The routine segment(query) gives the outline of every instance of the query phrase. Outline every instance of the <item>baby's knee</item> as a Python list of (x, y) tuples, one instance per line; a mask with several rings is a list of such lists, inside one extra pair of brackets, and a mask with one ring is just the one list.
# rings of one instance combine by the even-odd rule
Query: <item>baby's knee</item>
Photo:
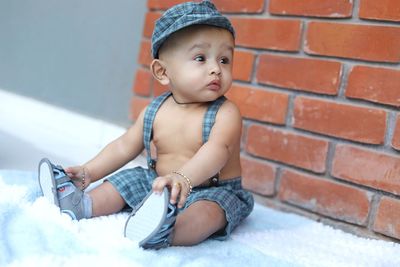
[(216, 225), (214, 226), (218, 228), (217, 230), (225, 226), (227, 222), (224, 210), (221, 207), (218, 203), (211, 201), (204, 201), (206, 202), (203, 209), (202, 209), (204, 213), (204, 223), (209, 223), (214, 224)]
[(219, 231), (225, 227), (227, 223), (224, 210), (215, 202), (202, 200), (194, 203), (178, 216), (175, 226), (175, 232), (173, 241), (173, 245), (192, 245), (197, 244), (203, 241), (213, 234)]

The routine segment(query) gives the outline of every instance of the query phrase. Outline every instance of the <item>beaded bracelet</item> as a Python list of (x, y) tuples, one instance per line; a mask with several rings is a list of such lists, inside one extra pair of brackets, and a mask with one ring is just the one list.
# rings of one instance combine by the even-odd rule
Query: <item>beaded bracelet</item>
[(86, 175), (85, 172), (85, 168), (83, 168), (83, 173), (81, 177), (82, 190), (84, 190), (86, 185), (85, 182)]
[(185, 179), (187, 184), (189, 188), (189, 193), (188, 191), (187, 195), (188, 197), (191, 193), (193, 188), (192, 185), (191, 181), (187, 176), (182, 173), (178, 171), (173, 171), (171, 172), (179, 175)]

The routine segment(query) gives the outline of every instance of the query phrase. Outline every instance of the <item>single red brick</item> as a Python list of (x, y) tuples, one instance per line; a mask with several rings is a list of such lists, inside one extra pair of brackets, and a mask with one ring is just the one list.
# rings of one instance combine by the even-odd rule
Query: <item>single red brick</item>
[(299, 135), (285, 131), (270, 127), (266, 127), (257, 125), (252, 125), (248, 128), (246, 149), (250, 154), (272, 160), (282, 162), (319, 173), (325, 172), (326, 166), (325, 166), (328, 149), (328, 142), (323, 140)]
[(270, 196), (274, 194), (274, 187), (275, 179), (276, 167), (268, 163), (261, 162), (253, 159), (241, 157), (242, 173), (242, 183), (243, 187), (249, 190), (265, 196)]
[(150, 96), (151, 87), (152, 81), (152, 77), (151, 73), (147, 70), (143, 69), (138, 69), (136, 73), (135, 81), (133, 89), (134, 93), (138, 95), (145, 96)]
[(392, 141), (392, 147), (395, 149), (400, 150), (400, 115), (397, 115), (397, 120)]
[(359, 142), (374, 144), (383, 144), (385, 135), (387, 113), (383, 110), (349, 105), (303, 97), (296, 97), (294, 104), (294, 127), (327, 135)]
[(285, 51), (298, 51), (300, 47), (301, 25), (301, 20), (295, 20), (269, 19), (249, 18), (236, 17), (230, 19), (236, 31), (236, 45), (254, 48), (260, 48)]
[(400, 202), (399, 200), (383, 196), (380, 201), (378, 208), (378, 210), (373, 227), (373, 230), (388, 236), (400, 239), (400, 222), (399, 218), (400, 210)]
[(252, 52), (245, 51), (243, 50), (236, 50), (234, 56), (233, 74), (233, 79), (238, 80), (246, 81), (250, 81), (252, 73), (255, 56)]
[(365, 25), (321, 22), (310, 22), (307, 28), (305, 48), (305, 51), (310, 54), (332, 56), (357, 59), (371, 61), (400, 63), (400, 27), (388, 26)]
[(346, 93), (346, 97), (367, 100), (372, 102), (390, 105), (397, 107), (400, 107), (400, 92), (399, 88), (400, 82), (400, 70), (363, 66), (354, 66), (350, 72)]
[(239, 106), (241, 112), (244, 117), (250, 118), (262, 121), (269, 122), (277, 124), (284, 124), (285, 122), (288, 105), (288, 95), (283, 93), (262, 90), (251, 87), (245, 86), (233, 85), (231, 89), (228, 92), (227, 97)]
[(131, 114), (130, 118), (135, 121), (138, 117), (141, 111), (150, 103), (151, 99), (149, 98), (136, 97), (134, 96), (131, 101)]
[(344, 18), (351, 17), (353, 5), (352, 1), (346, 0), (295, 0), (297, 1), (289, 0), (270, 0), (269, 9), (270, 13), (278, 15), (293, 15), (306, 16), (321, 17)]
[(395, 194), (400, 195), (400, 157), (397, 157), (368, 150), (361, 149), (356, 147), (345, 145), (337, 145), (332, 165), (332, 175), (338, 178), (350, 181), (359, 184), (377, 189), (383, 190)]
[[(338, 91), (340, 83), (341, 70), (342, 66), (340, 62), (300, 58), (296, 58), (284, 56), (278, 56), (265, 54), (260, 56), (259, 65), (257, 72), (257, 80), (261, 83), (298, 90), (306, 91), (323, 94), (336, 95)], [(308, 79), (304, 77), (312, 77), (312, 79)]]
[(372, 0), (361, 0), (360, 5), (359, 14), (360, 18), (377, 20), (400, 21), (400, 1), (396, 0), (378, 0), (380, 1)]
[(360, 225), (366, 224), (370, 208), (371, 195), (361, 189), (317, 177), (286, 170), (282, 173), (279, 192), (279, 198), (284, 201), (292, 204), (333, 218)]
[(151, 48), (151, 42), (147, 40), (142, 40), (140, 48), (140, 52), (138, 62), (139, 60), (139, 64), (149, 67), (152, 61)]
[(216, 5), (217, 9), (221, 12), (230, 13), (261, 13), (264, 9), (264, 0), (245, 0), (247, 1), (239, 0), (213, 0), (212, 2)]
[(143, 36), (148, 37), (146, 38), (151, 38), (154, 28), (155, 22), (161, 15), (161, 13), (157, 12), (147, 12), (146, 14), (144, 28), (143, 32)]

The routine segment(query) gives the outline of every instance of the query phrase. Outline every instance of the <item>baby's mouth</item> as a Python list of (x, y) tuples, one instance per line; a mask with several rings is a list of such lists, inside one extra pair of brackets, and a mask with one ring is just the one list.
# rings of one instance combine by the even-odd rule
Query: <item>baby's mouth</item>
[(208, 84), (207, 87), (209, 89), (215, 91), (219, 90), (221, 86), (221, 84), (219, 80), (214, 80)]

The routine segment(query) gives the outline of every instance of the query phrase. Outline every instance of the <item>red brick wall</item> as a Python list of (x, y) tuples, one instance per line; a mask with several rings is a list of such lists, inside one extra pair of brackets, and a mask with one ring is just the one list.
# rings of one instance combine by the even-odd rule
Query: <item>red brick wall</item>
[[(338, 226), (371, 236), (400, 238), (400, 23), (400, 2), (396, 0), (238, 0), (214, 0), (215, 5), (232, 20), (237, 32), (233, 87), (228, 94), (228, 98), (237, 103), (244, 117), (242, 150), (243, 182), (246, 187), (260, 196), (258, 200), (269, 205), (299, 212)], [(175, 0), (149, 0), (139, 60), (142, 67), (136, 73), (132, 102), (132, 119), (136, 118), (141, 109), (155, 96), (166, 90), (154, 82), (148, 68), (151, 61), (150, 40), (154, 22), (166, 8), (183, 1)]]

